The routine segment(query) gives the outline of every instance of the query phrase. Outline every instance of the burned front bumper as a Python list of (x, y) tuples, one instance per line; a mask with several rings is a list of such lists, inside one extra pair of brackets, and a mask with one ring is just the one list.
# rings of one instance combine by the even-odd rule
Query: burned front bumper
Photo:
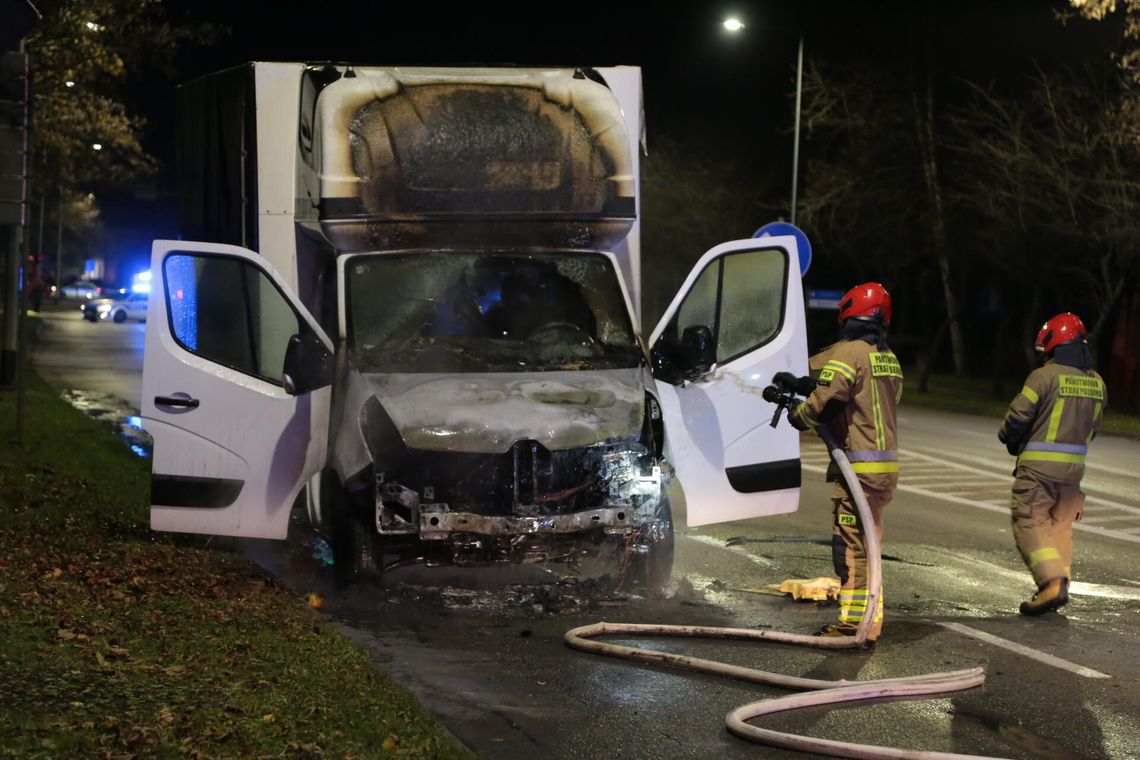
[[(512, 452), (483, 459), (469, 455), (413, 458), (420, 466), (404, 473), (408, 483), (395, 480), (395, 473), (377, 472), (375, 486), (375, 528), (380, 535), (415, 537), (438, 556), (457, 564), (525, 562), (574, 559), (619, 541), (630, 551), (641, 551), (672, 532), (664, 492), (668, 476), (650, 454), (636, 443), (602, 444), (571, 451), (545, 452), (532, 441), (521, 441)], [(454, 477), (450, 479), (438, 477), (445, 472)]]
[(623, 533), (631, 531), (637, 525), (632, 511), (625, 508), (610, 508), (570, 514), (541, 517), (495, 516), (482, 515), (466, 512), (451, 512), (444, 508), (420, 512), (419, 529), (420, 537), (426, 540), (443, 540), (456, 533), (471, 533), (489, 536), (515, 536), (545, 534), (567, 534), (600, 529), (610, 533)]

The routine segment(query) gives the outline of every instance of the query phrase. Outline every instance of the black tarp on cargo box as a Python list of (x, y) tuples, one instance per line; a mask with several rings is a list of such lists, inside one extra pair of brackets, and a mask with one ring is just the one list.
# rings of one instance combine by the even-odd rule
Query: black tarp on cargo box
[(178, 88), (178, 117), (177, 152), (181, 231), (183, 239), (233, 244), (257, 250), (255, 106), (253, 67), (245, 65), (194, 80)]

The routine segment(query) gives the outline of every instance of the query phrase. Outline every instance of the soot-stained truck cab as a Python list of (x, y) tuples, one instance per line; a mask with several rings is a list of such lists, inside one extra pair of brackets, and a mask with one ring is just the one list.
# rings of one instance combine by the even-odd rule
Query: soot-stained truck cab
[(640, 335), (639, 147), (643, 142), (640, 69), (390, 68), (255, 62), (181, 87), (180, 146), (184, 240), (154, 242), (142, 413), (154, 441), (151, 520), (157, 530), (283, 539), (299, 512), (329, 537), (339, 577), (346, 580), (405, 561), (468, 565), (601, 559), (628, 580), (659, 584), (671, 572), (674, 518), (696, 525), (791, 511), (798, 505), (800, 467), (796, 431), (768, 425), (774, 409), (760, 393), (777, 371), (804, 373), (808, 362), (796, 240), (774, 237), (726, 242), (702, 256), (646, 343)]

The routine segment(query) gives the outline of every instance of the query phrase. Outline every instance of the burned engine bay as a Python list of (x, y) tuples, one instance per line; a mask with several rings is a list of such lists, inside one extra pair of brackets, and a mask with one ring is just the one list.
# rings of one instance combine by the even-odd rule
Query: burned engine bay
[(378, 471), (375, 476), (376, 528), (380, 535), (417, 534), (425, 542), (437, 542), (451, 550), (449, 560), (455, 564), (571, 560), (612, 536), (652, 543), (667, 526), (657, 524), (663, 493), (661, 468), (641, 443), (606, 444), (552, 452), (533, 439), (516, 442), (508, 453), (497, 455), (420, 451), (410, 451), (415, 465), (398, 474)]
[[(358, 377), (369, 394), (361, 407), (357, 426), (368, 457), (345, 484), (360, 517), (379, 540), (376, 554), (394, 555), (391, 561), (462, 565), (575, 561), (607, 554), (627, 558), (648, 553), (652, 545), (673, 535), (666, 488), (673, 471), (661, 458), (661, 411), (639, 383), (638, 370), (610, 371), (604, 380), (592, 372), (551, 373), (541, 380), (519, 376), (467, 376), (465, 380), (420, 374), (414, 383), (406, 377)], [(544, 438), (510, 437), (512, 430), (539, 430)], [(520, 407), (531, 410), (526, 418), (519, 416)], [(436, 398), (433, 404), (423, 403), (426, 394)], [(410, 407), (417, 409), (414, 419), (406, 416)]]

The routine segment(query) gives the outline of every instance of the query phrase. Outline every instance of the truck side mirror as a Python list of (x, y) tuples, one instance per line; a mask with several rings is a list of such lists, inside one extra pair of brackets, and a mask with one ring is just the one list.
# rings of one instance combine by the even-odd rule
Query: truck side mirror
[(716, 362), (716, 345), (710, 328), (701, 324), (685, 328), (680, 341), (666, 339), (664, 335), (658, 339), (651, 352), (651, 357), (654, 377), (671, 384), (677, 384), (687, 380), (694, 380), (708, 373)]
[(333, 380), (333, 368), (332, 355), (320, 340), (315, 333), (307, 331), (303, 334), (295, 334), (290, 337), (283, 362), (283, 385), (286, 392), (294, 397), (331, 384)]
[(682, 336), (683, 371), (687, 379), (694, 379), (708, 373), (716, 362), (716, 344), (710, 328), (703, 325), (685, 327)]

